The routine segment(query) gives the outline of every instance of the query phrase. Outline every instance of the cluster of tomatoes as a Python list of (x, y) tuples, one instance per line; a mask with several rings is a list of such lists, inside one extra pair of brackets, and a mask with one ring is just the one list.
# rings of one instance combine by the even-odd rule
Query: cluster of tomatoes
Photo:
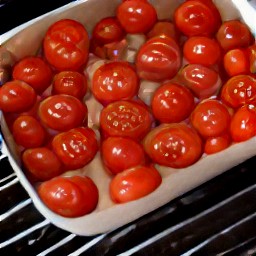
[[(212, 154), (228, 148), (232, 143), (244, 141), (256, 135), (256, 79), (254, 75), (256, 62), (256, 48), (252, 34), (246, 25), (239, 20), (222, 21), (219, 11), (211, 0), (187, 0), (176, 9), (172, 20), (159, 20), (155, 8), (146, 0), (124, 0), (116, 7), (116, 16), (103, 18), (96, 24), (90, 37), (85, 27), (77, 21), (69, 19), (63, 19), (56, 22), (49, 27), (44, 37), (40, 56), (28, 56), (16, 63), (12, 70), (12, 80), (5, 83), (0, 89), (0, 106), (20, 153), (24, 170), (30, 180), (36, 184), (38, 193), (42, 200), (51, 210), (65, 217), (75, 217), (90, 213), (96, 208), (99, 198), (99, 192), (96, 184), (91, 178), (84, 176), (62, 176), (64, 172), (83, 168), (99, 155), (106, 170), (112, 177), (109, 189), (112, 200), (116, 203), (123, 203), (140, 198), (150, 193), (160, 186), (162, 179), (154, 164), (163, 165), (174, 168), (184, 168), (193, 164), (206, 154)], [(92, 110), (88, 111), (87, 102), (91, 99), (99, 105), (101, 110), (92, 117)], [(88, 126), (88, 117), (96, 121)], [(89, 62), (94, 68), (88, 73)], [(142, 98), (148, 93), (149, 99)]]

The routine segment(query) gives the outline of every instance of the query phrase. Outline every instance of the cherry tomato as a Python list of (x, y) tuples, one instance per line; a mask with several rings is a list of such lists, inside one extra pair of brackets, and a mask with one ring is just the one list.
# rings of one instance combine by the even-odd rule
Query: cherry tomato
[(253, 76), (249, 75), (238, 75), (233, 77), (232, 77), (223, 85), (221, 93), (221, 100), (226, 103), (229, 107), (237, 108), (245, 104), (256, 102), (256, 80)]
[(44, 129), (40, 123), (37, 119), (31, 116), (21, 115), (14, 121), (13, 126), (12, 132), (16, 143), (24, 147), (25, 148), (29, 148), (40, 147), (45, 141), (46, 137), (46, 133)]
[(183, 50), (184, 57), (186, 58), (189, 63), (205, 65), (206, 66), (210, 66), (215, 64), (220, 60), (221, 54), (220, 46), (216, 40), (211, 38), (199, 36), (195, 37), (192, 37), (188, 38), (184, 45)]
[(247, 49), (247, 50), (249, 57), (249, 69), (251, 73), (255, 74), (256, 72), (256, 44), (254, 44), (250, 46)]
[(112, 180), (110, 184), (110, 193), (112, 200), (116, 203), (123, 203), (135, 200), (144, 197), (157, 189), (161, 183), (162, 179), (159, 173), (155, 168), (151, 167), (142, 166), (138, 166), (126, 170), (116, 175)]
[(78, 127), (65, 132), (60, 133), (55, 136), (52, 141), (52, 146), (53, 150), (65, 166), (67, 169), (71, 170), (78, 169), (83, 167), (91, 161), (94, 157), (98, 150), (98, 145), (95, 132), (90, 128)]
[(140, 48), (137, 54), (136, 61), (137, 72), (140, 78), (147, 80), (156, 81), (161, 81), (173, 78), (177, 73), (181, 65), (181, 56), (180, 49), (178, 45), (173, 38), (165, 37), (156, 37), (151, 39), (150, 39), (144, 44)]
[(95, 98), (100, 102), (104, 104), (119, 100), (125, 100), (130, 99), (134, 97), (138, 91), (139, 85), (139, 79), (134, 69), (131, 65), (125, 62), (114, 61), (116, 62), (109, 62), (99, 67), (95, 72), (92, 79), (92, 92)]
[(224, 50), (227, 51), (232, 49), (246, 47), (253, 43), (253, 37), (247, 25), (238, 20), (230, 20), (222, 23), (216, 35), (216, 37), (219, 43)]
[(53, 73), (49, 65), (42, 58), (35, 56), (30, 56), (24, 58), (15, 64), (12, 73), (13, 79), (17, 80), (21, 80), (27, 83), (34, 88), (35, 91), (39, 94), (40, 94), (47, 89), (50, 85), (52, 80), (53, 74)]
[(146, 161), (145, 159), (145, 155), (143, 147), (137, 142), (129, 138), (119, 137), (110, 137), (102, 142), (101, 151), (102, 159), (105, 166), (112, 174), (116, 174), (121, 172), (129, 168), (134, 167), (138, 165), (144, 165)]
[(43, 45), (44, 54), (48, 62), (55, 68), (60, 71), (69, 70), (76, 71), (80, 69), (87, 62), (89, 51), (89, 39), (88, 34), (85, 28), (82, 24), (77, 21), (69, 19), (63, 19), (56, 22), (49, 27), (46, 33), (44, 38)]
[(116, 10), (116, 16), (119, 21), (121, 25), (127, 33), (145, 33), (149, 31), (157, 21), (157, 14), (155, 9), (150, 3), (143, 1), (131, 0), (129, 1), (125, 1), (119, 4)]
[(149, 133), (146, 136), (143, 142), (144, 149), (151, 159), (156, 163), (161, 165), (168, 166), (174, 168), (184, 168), (189, 166), (196, 162), (201, 156), (203, 150), (202, 141), (197, 132), (191, 127), (184, 123), (173, 123), (171, 124), (163, 124), (155, 128)]
[(62, 94), (56, 95), (50, 96), (45, 99), (40, 103), (38, 113), (40, 119), (48, 128), (59, 131), (65, 131), (82, 125), (87, 117), (88, 112), (86, 106), (79, 100), (73, 96)]
[(54, 153), (53, 151), (46, 147), (37, 147), (39, 148), (34, 148), (26, 149), (22, 155), (22, 161), (27, 171), (31, 174), (39, 181), (43, 181), (51, 179), (63, 173), (64, 172), (64, 168), (62, 166), (61, 162), (58, 158)]
[(27, 111), (36, 103), (37, 97), (37, 96), (34, 89), (26, 83), (22, 81), (18, 80), (13, 80), (8, 82), (7, 82), (1, 87), (0, 88), (0, 109), (4, 112), (12, 112), (20, 113), (26, 111)]
[(229, 147), (231, 143), (231, 139), (229, 133), (228, 133), (215, 137), (208, 137), (205, 142), (204, 148), (204, 152), (207, 154), (213, 154), (221, 151)]
[(100, 125), (103, 137), (115, 136), (119, 136), (131, 138), (137, 140), (141, 140), (148, 132), (151, 129), (152, 119), (151, 115), (147, 109), (143, 106), (138, 103), (130, 101), (117, 101), (108, 105), (101, 111), (100, 118)]
[(231, 117), (230, 113), (226, 106), (221, 102), (215, 99), (206, 99), (208, 100), (201, 101), (196, 107), (191, 114), (190, 119), (191, 122), (194, 128), (204, 137), (220, 136), (222, 134), (227, 132), (229, 128)]
[(231, 136), (234, 142), (240, 142), (245, 141), (251, 138), (256, 135), (256, 125), (255, 127), (256, 121), (256, 109), (255, 105), (249, 104), (250, 105), (245, 105), (237, 109), (237, 110), (233, 116), (231, 122), (230, 126), (230, 130)]
[(80, 73), (76, 71), (62, 71), (55, 75), (53, 81), (52, 90), (52, 94), (67, 94), (75, 97), (81, 100), (82, 100), (85, 95), (87, 91), (87, 80), (85, 76)]
[(151, 105), (154, 117), (162, 123), (180, 122), (184, 120), (189, 116), (193, 109), (195, 104), (194, 101), (194, 97), (190, 90), (183, 86), (170, 82), (168, 82), (158, 87), (153, 96)]
[(93, 211), (96, 207), (98, 203), (99, 194), (98, 189), (96, 185), (92, 179), (88, 177), (76, 176), (71, 177), (57, 177), (51, 180), (44, 182), (40, 184), (37, 190), (39, 195), (41, 199), (46, 205), (49, 209), (58, 214), (62, 216), (71, 218), (75, 217), (79, 217), (88, 214)]
[(222, 84), (222, 82), (218, 73), (213, 69), (202, 65), (196, 64), (187, 64), (180, 72), (180, 78), (184, 85), (190, 89), (195, 95), (195, 96), (201, 100), (217, 94)]
[(213, 5), (209, 5), (209, 1), (194, 1), (190, 0), (192, 1), (187, 1), (182, 4), (175, 10), (174, 15), (174, 21), (178, 29), (185, 35), (190, 37), (193, 36), (210, 36), (214, 35), (217, 31), (221, 23), (220, 15), (217, 9)]

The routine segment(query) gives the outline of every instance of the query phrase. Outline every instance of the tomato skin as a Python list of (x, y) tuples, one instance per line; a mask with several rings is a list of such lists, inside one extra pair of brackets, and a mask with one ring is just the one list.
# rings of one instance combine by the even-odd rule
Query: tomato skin
[(47, 62), (42, 59), (41, 57), (34, 56), (30, 56), (24, 58), (18, 62), (14, 65), (12, 73), (13, 79), (17, 80), (21, 80), (25, 82), (35, 89), (35, 91), (39, 94), (40, 94), (47, 89), (50, 85), (52, 80), (53, 74), (53, 73), (50, 67)]
[(125, 62), (117, 61), (113, 61), (115, 62), (110, 62), (106, 63), (98, 68), (95, 72), (92, 79), (92, 86), (91, 90), (95, 98), (104, 105), (114, 101), (131, 99), (135, 96), (138, 91), (139, 85), (139, 79), (133, 67), (129, 64)]
[(168, 166), (174, 168), (184, 168), (189, 166), (196, 162), (201, 156), (203, 151), (202, 140), (194, 129), (184, 123), (174, 123), (170, 124), (163, 124), (154, 129), (149, 133), (146, 136), (143, 142), (144, 149), (151, 159), (156, 163), (161, 165)]
[(12, 133), (16, 143), (24, 147), (25, 148), (32, 148), (42, 146), (45, 141), (46, 137), (46, 133), (43, 127), (37, 119), (31, 116), (21, 115), (23, 116), (20, 116), (15, 120), (13, 124)]
[(149, 31), (157, 21), (157, 14), (155, 9), (150, 3), (142, 1), (138, 1), (134, 0), (135, 1), (125, 1), (119, 4), (116, 10), (116, 16), (119, 21), (121, 25), (127, 33), (145, 33)]
[(123, 171), (126, 169), (131, 168), (138, 165), (144, 165), (146, 162), (144, 150), (142, 146), (137, 142), (129, 138), (119, 137), (109, 137), (102, 142), (101, 148), (101, 152), (102, 160), (104, 164), (108, 171), (114, 175)]
[(63, 19), (56, 22), (49, 27), (46, 33), (44, 38), (43, 45), (44, 55), (49, 63), (56, 69), (60, 71), (68, 70), (77, 71), (87, 62), (89, 51), (89, 39), (88, 34), (84, 26), (80, 23), (74, 20), (68, 19)]
[(174, 39), (167, 37), (155, 37), (150, 39), (144, 44), (140, 48), (137, 54), (136, 61), (136, 65), (138, 76), (143, 79), (148, 80), (155, 81), (157, 82), (173, 78), (177, 73), (181, 65), (181, 54), (180, 49)]
[(256, 125), (255, 127), (256, 121), (256, 109), (255, 105), (251, 104), (247, 105), (245, 105), (237, 109), (232, 118), (230, 126), (230, 131), (232, 139), (235, 142), (240, 142), (245, 141), (251, 138), (256, 135)]
[(101, 130), (103, 134), (103, 137), (116, 136), (126, 137), (131, 138), (137, 140), (141, 140), (148, 132), (151, 129), (152, 119), (151, 115), (147, 109), (143, 106), (133, 101), (117, 101), (112, 103), (111, 103), (104, 108), (101, 112), (100, 117), (100, 124)]
[(228, 109), (223, 103), (218, 100), (214, 99), (207, 99), (205, 100), (200, 102), (195, 108), (191, 114), (190, 119), (191, 123), (196, 130), (204, 137), (220, 136), (222, 134), (228, 131), (231, 119), (231, 117), (230, 113)]
[(91, 128), (78, 127), (65, 132), (60, 133), (55, 136), (52, 141), (52, 146), (53, 150), (62, 162), (65, 165), (66, 169), (72, 170), (82, 168), (92, 160), (96, 154), (98, 150), (98, 143), (96, 138), (96, 134), (94, 132)]
[(205, 65), (206, 66), (211, 66), (215, 64), (219, 61), (221, 56), (221, 52), (220, 47), (217, 41), (214, 39), (206, 37), (202, 37), (196, 36), (198, 37), (192, 37), (188, 38), (186, 42), (184, 43), (183, 50), (184, 57), (186, 58), (189, 63)]
[(190, 90), (183, 86), (170, 82), (166, 82), (158, 88), (155, 92), (153, 96), (151, 105), (154, 117), (162, 123), (180, 122), (184, 120), (189, 116), (193, 109), (195, 104), (193, 95)]
[(221, 151), (229, 147), (231, 143), (231, 138), (229, 134), (230, 133), (228, 133), (215, 137), (208, 137), (205, 142), (204, 148), (204, 152), (207, 154), (213, 154)]
[(67, 94), (75, 97), (81, 100), (82, 100), (86, 93), (88, 88), (87, 81), (86, 77), (80, 73), (76, 71), (64, 71), (57, 73), (54, 77), (52, 87), (52, 94)]
[(12, 113), (20, 113), (26, 111), (28, 111), (36, 102), (37, 96), (33, 88), (26, 83), (22, 81), (18, 80), (14, 80), (7, 82), (1, 87), (0, 88), (0, 108), (3, 112)]
[(62, 94), (50, 96), (40, 102), (38, 113), (40, 119), (45, 126), (51, 129), (59, 131), (65, 131), (82, 125), (84, 122), (88, 112), (87, 107), (79, 100), (73, 96)]
[(73, 218), (82, 216), (88, 214), (93, 211), (96, 207), (98, 203), (98, 189), (94, 182), (91, 178), (87, 177), (77, 176), (71, 177), (57, 177), (51, 180), (41, 183), (37, 189), (39, 195), (41, 199), (46, 205), (49, 209), (58, 214), (64, 217)]
[(126, 170), (114, 176), (110, 184), (110, 193), (112, 200), (116, 203), (123, 203), (135, 200), (143, 197), (151, 193), (158, 188), (162, 181), (162, 179), (158, 171), (154, 167), (138, 166)]
[(63, 173), (64, 169), (60, 161), (53, 151), (46, 147), (37, 147), (39, 148), (34, 148), (26, 149), (22, 155), (22, 161), (27, 171), (31, 174), (39, 181), (45, 181), (53, 178)]
[(222, 87), (221, 95), (221, 100), (226, 104), (231, 107), (236, 108), (240, 107), (243, 105), (252, 103), (256, 102), (256, 80), (253, 76), (249, 75), (236, 75), (238, 76), (231, 77)]

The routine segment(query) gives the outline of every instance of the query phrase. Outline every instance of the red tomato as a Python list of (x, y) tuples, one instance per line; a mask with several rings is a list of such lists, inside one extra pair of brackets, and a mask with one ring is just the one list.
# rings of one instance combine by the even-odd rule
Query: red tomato
[(210, 6), (209, 1), (191, 1), (193, 0), (182, 3), (175, 11), (174, 16), (174, 21), (177, 27), (184, 35), (189, 36), (210, 36), (214, 35), (217, 31), (221, 23), (220, 15), (218, 11), (212, 3)]
[(197, 37), (190, 37), (185, 43), (183, 48), (183, 52), (184, 56), (187, 60), (190, 63), (199, 64), (207, 66), (210, 66), (215, 64), (219, 61), (221, 56), (221, 52), (220, 47), (217, 41), (214, 39), (206, 37), (199, 36)]
[(52, 88), (52, 94), (67, 94), (75, 97), (81, 100), (82, 100), (85, 95), (87, 91), (87, 80), (85, 76), (78, 72), (74, 71), (62, 71), (54, 76)]
[(222, 87), (221, 96), (221, 100), (227, 104), (229, 106), (234, 107), (232, 108), (237, 108), (245, 104), (248, 104), (256, 102), (256, 80), (253, 76), (249, 75), (236, 75), (238, 76), (231, 77)]
[(146, 160), (145, 159), (145, 155), (143, 147), (137, 142), (129, 138), (119, 137), (110, 137), (102, 142), (101, 150), (101, 154), (103, 162), (105, 166), (112, 174), (116, 174), (121, 172), (129, 168), (134, 167), (138, 165), (144, 165)]
[(139, 85), (139, 79), (133, 67), (127, 62), (122, 62), (117, 61), (113, 62), (109, 62), (99, 67), (95, 72), (92, 79), (92, 87), (91, 89), (94, 96), (98, 101), (104, 104), (119, 100), (124, 100), (131, 99), (135, 96), (138, 91)]
[(47, 89), (50, 85), (52, 80), (53, 74), (51, 69), (49, 65), (42, 58), (34, 56), (28, 56), (30, 57), (26, 57), (15, 64), (13, 70), (12, 75), (14, 80), (21, 80), (27, 83), (34, 88), (35, 91), (39, 94), (40, 94)]
[(215, 99), (206, 99), (208, 100), (201, 101), (196, 107), (191, 114), (190, 119), (191, 122), (194, 128), (204, 137), (220, 136), (222, 134), (227, 132), (229, 128), (231, 117), (231, 116), (226, 106), (219, 101)]
[(89, 128), (79, 127), (80, 128), (75, 128), (65, 132), (60, 133), (55, 136), (52, 141), (52, 146), (53, 150), (68, 170), (72, 170), (82, 168), (92, 160), (96, 154), (98, 150), (98, 143), (96, 137), (96, 135), (93, 130)]
[(143, 106), (138, 103), (130, 101), (117, 101), (112, 103), (107, 106), (101, 111), (100, 120), (100, 125), (103, 135), (107, 137), (112, 136), (119, 136), (128, 137), (133, 139), (138, 140), (142, 139), (148, 132), (151, 128), (152, 118), (148, 110)]
[(125, 33), (121, 25), (117, 19), (116, 17), (107, 17), (102, 19), (94, 26), (92, 36), (95, 40), (101, 44), (106, 44), (119, 41), (124, 37)]
[(181, 65), (181, 56), (180, 49), (178, 45), (173, 38), (165, 37), (156, 37), (151, 39), (150, 39), (144, 44), (140, 48), (137, 54), (136, 61), (137, 72), (140, 78), (147, 80), (157, 81), (161, 81), (173, 78), (177, 73)]
[(37, 119), (31, 116), (21, 115), (23, 116), (20, 116), (14, 121), (12, 130), (13, 136), (17, 144), (21, 145), (25, 148), (29, 148), (40, 147), (45, 141), (46, 137), (46, 133), (44, 129), (40, 123)]
[(168, 166), (174, 168), (184, 168), (189, 166), (196, 162), (201, 156), (203, 151), (202, 144), (202, 140), (194, 129), (184, 123), (174, 123), (168, 124), (161, 125), (154, 129), (149, 133), (147, 135), (144, 140), (144, 149), (151, 159), (156, 163), (162, 165)]
[(71, 70), (75, 71), (80, 69), (87, 61), (89, 52), (89, 39), (88, 34), (84, 26), (80, 23), (74, 20), (68, 19), (63, 19), (56, 22), (49, 27), (46, 33), (44, 38), (43, 45), (44, 54), (47, 60), (52, 66), (58, 70), (62, 71), (67, 70)]
[(34, 89), (26, 83), (22, 81), (18, 80), (14, 80), (7, 82), (1, 87), (0, 88), (0, 109), (4, 112), (13, 112), (20, 113), (28, 110), (33, 107), (33, 106), (36, 102), (37, 98), (37, 96)]
[(87, 107), (79, 100), (73, 96), (62, 94), (50, 96), (45, 99), (40, 103), (38, 113), (40, 119), (48, 128), (59, 131), (65, 131), (82, 125), (87, 117)]
[(195, 95), (197, 97), (200, 99), (204, 99), (214, 95), (218, 92), (222, 84), (222, 82), (218, 73), (213, 69), (202, 65), (194, 64), (188, 64), (181, 70), (180, 74), (180, 78), (184, 85), (190, 89)]
[(194, 101), (194, 97), (190, 90), (183, 86), (171, 82), (167, 82), (159, 87), (155, 92), (153, 96), (151, 105), (154, 117), (162, 123), (180, 122), (184, 120), (189, 116), (193, 109), (195, 104)]
[(138, 166), (126, 170), (116, 175), (112, 180), (110, 184), (110, 193), (112, 200), (116, 203), (123, 203), (135, 200), (144, 197), (152, 192), (158, 188), (162, 181), (162, 179), (158, 171), (152, 167)]
[(157, 14), (155, 9), (150, 3), (143, 1), (131, 0), (129, 1), (125, 1), (119, 4), (116, 10), (116, 14), (117, 18), (126, 32), (129, 33), (145, 33), (149, 31), (157, 21)]
[(251, 138), (256, 135), (256, 109), (255, 105), (249, 104), (250, 105), (245, 105), (241, 107), (237, 110), (233, 116), (232, 121), (231, 119), (230, 130), (231, 136), (234, 142), (240, 142), (245, 141)]
[(254, 44), (250, 46), (247, 49), (247, 50), (249, 57), (249, 68), (251, 73), (255, 74), (256, 72), (256, 44)]
[(246, 47), (253, 43), (253, 37), (247, 25), (238, 20), (230, 20), (228, 21), (223, 22), (216, 35), (216, 37), (219, 43), (224, 50), (227, 51), (232, 49)]
[(229, 147), (231, 143), (231, 139), (229, 134), (227, 133), (216, 137), (208, 137), (205, 142), (204, 148), (204, 152), (207, 154), (213, 154), (221, 151)]
[(49, 148), (43, 147), (39, 147), (37, 148), (26, 149), (22, 156), (22, 161), (27, 171), (34, 176), (37, 180), (42, 181), (48, 180), (53, 178), (63, 173), (64, 172), (64, 168), (62, 166), (61, 162), (55, 154)]
[(99, 194), (98, 189), (96, 185), (92, 179), (88, 177), (76, 176), (71, 177), (57, 177), (51, 180), (44, 182), (40, 184), (37, 190), (39, 195), (41, 199), (46, 205), (49, 209), (58, 214), (62, 216), (71, 218), (74, 217), (79, 217), (89, 213), (93, 211), (96, 207), (98, 203)]

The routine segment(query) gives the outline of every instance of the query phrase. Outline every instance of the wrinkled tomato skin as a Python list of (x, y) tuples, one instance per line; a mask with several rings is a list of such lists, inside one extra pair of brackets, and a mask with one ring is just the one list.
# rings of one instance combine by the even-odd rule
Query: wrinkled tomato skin
[(163, 124), (154, 129), (149, 133), (148, 133), (143, 142), (144, 148), (146, 152), (152, 160), (154, 162), (158, 164), (174, 168), (184, 168), (189, 166), (196, 162), (201, 156), (203, 151), (202, 140), (196, 131), (185, 123), (174, 123), (170, 124)]
[(215, 137), (208, 137), (205, 142), (204, 148), (204, 152), (207, 154), (213, 154), (221, 151), (229, 147), (231, 143), (231, 138), (229, 134), (230, 133), (228, 133)]
[(62, 174), (64, 171), (64, 169), (60, 161), (53, 151), (46, 147), (37, 147), (39, 148), (34, 148), (26, 149), (22, 155), (22, 161), (25, 167), (25, 168), (36, 180), (41, 181), (45, 181), (53, 178), (57, 176)]
[(154, 167), (138, 166), (126, 170), (116, 175), (112, 180), (110, 184), (110, 195), (112, 199), (115, 203), (123, 203), (135, 200), (145, 196), (151, 193), (158, 188), (162, 181), (162, 179), (158, 171)]
[(101, 152), (102, 158), (104, 165), (110, 173), (114, 175), (123, 171), (126, 169), (131, 168), (138, 165), (145, 165), (146, 161), (144, 150), (141, 144), (129, 138), (119, 137), (110, 137), (102, 142), (101, 148)]
[(0, 110), (7, 113), (20, 113), (28, 110), (33, 107), (33, 106), (36, 102), (37, 98), (37, 96), (33, 88), (26, 83), (22, 81), (18, 80), (13, 80), (8, 82), (7, 82), (1, 87), (0, 88)]
[(171, 82), (167, 82), (159, 87), (155, 92), (153, 96), (152, 102), (151, 104), (154, 117), (162, 123), (169, 123), (180, 122), (188, 118), (193, 109), (195, 104), (193, 95), (189, 89), (181, 85), (176, 84)]
[(136, 63), (137, 72), (139, 77), (146, 80), (156, 81), (157, 82), (173, 78), (177, 73), (181, 65), (181, 52), (179, 47), (173, 38), (165, 37), (155, 37), (150, 39), (144, 44), (140, 48), (137, 54), (136, 60), (135, 65)]
[(49, 63), (53, 66), (56, 70), (61, 71), (69, 70), (76, 71), (80, 70), (86, 63), (88, 58), (89, 50), (89, 37), (87, 32), (84, 26), (80, 23), (74, 20), (68, 19), (63, 19), (56, 22), (49, 27), (45, 35), (43, 43), (43, 47), (44, 55)]
[(232, 118), (230, 126), (230, 131), (232, 139), (235, 142), (240, 142), (248, 140), (254, 136), (256, 135), (256, 109), (255, 105), (249, 104), (250, 105), (245, 105), (239, 108), (235, 113)]
[(73, 96), (62, 94), (50, 96), (45, 99), (40, 103), (38, 113), (40, 119), (44, 125), (48, 128), (58, 131), (66, 131), (79, 126), (83, 125), (87, 116), (88, 112), (87, 107), (79, 100)]
[(39, 195), (41, 199), (46, 205), (49, 209), (58, 214), (64, 217), (73, 218), (82, 216), (88, 214), (93, 211), (96, 207), (98, 203), (98, 199), (99, 195), (97, 187), (91, 178), (87, 177), (77, 176), (71, 177), (57, 177), (51, 180), (41, 183), (37, 189)]

